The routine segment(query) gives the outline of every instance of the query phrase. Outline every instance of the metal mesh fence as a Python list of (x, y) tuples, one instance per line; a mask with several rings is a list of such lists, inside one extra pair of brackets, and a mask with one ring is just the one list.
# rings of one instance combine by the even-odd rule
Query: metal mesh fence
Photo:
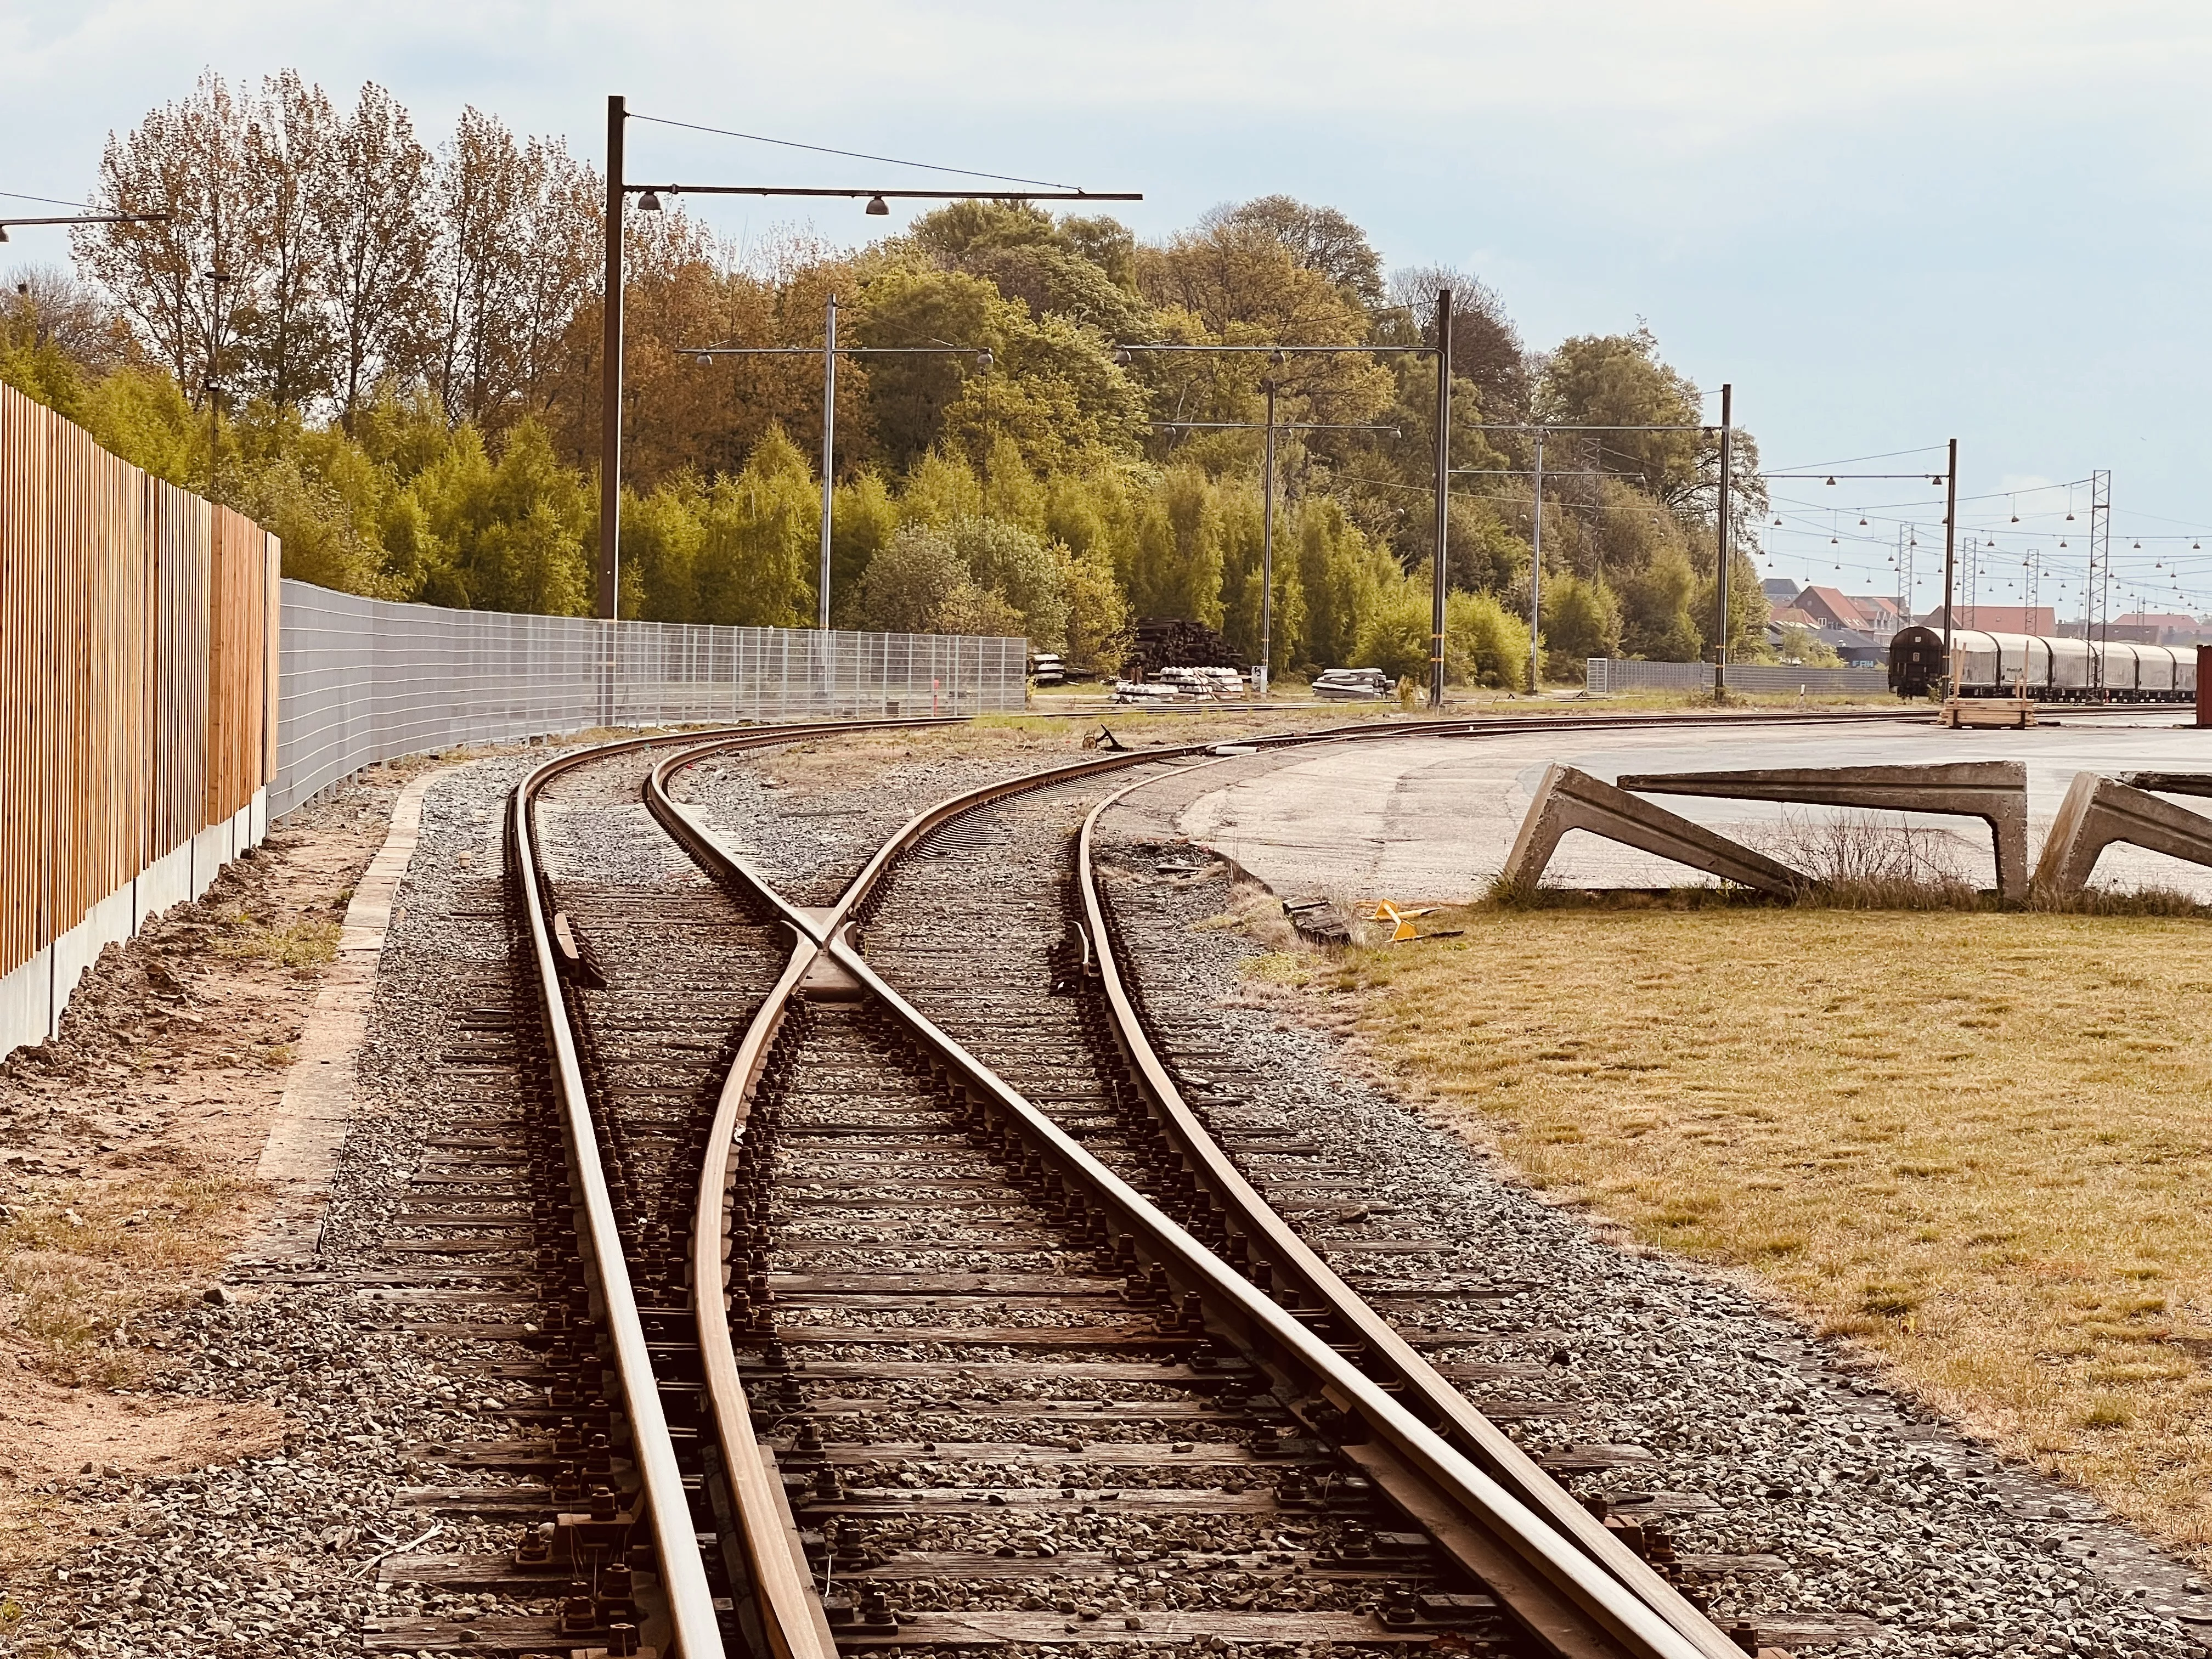
[(287, 580), (283, 585), (277, 774), (267, 803), (272, 818), (378, 760), (452, 746), (574, 732), (596, 725), (654, 726), (766, 720), (1018, 712), (1024, 705), (1027, 641), (1018, 638), (895, 635), (595, 620), (443, 609), (374, 600)]
[[(1879, 667), (1824, 668), (1767, 664), (1730, 664), (1726, 673), (1727, 685), (1738, 691), (1822, 694), (1881, 692), (1888, 689), (1887, 670)], [(1586, 686), (1594, 695), (1638, 690), (1710, 690), (1714, 672), (1711, 664), (1592, 659), (1586, 660)]]

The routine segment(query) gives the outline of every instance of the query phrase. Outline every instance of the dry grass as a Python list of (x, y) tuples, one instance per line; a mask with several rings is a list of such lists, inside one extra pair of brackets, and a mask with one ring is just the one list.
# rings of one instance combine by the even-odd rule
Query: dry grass
[(276, 927), (242, 913), (228, 919), (228, 931), (215, 941), (214, 953), (225, 958), (260, 960), (279, 966), (296, 969), (318, 967), (336, 959), (341, 933), (340, 924), (332, 921), (302, 920)]
[(1583, 1200), (1649, 1243), (1754, 1273), (1829, 1333), (1858, 1340), (1889, 1363), (1901, 1381), (2007, 1449), (2080, 1483), (2166, 1538), (2212, 1561), (2212, 1035), (2202, 1012), (2212, 982), (2212, 929), (2203, 920), (1945, 910), (1900, 914), (1790, 907), (1672, 908), (1476, 909), (1427, 924), (1465, 928), (1462, 939), (1323, 957), (1303, 951), (1260, 958), (1262, 976), (1303, 988), (1318, 1018), (1352, 1025), (1369, 1060), (1562, 1198)]
[(9, 1335), (24, 1343), (38, 1369), (58, 1382), (118, 1387), (135, 1380), (143, 1370), (143, 1352), (128, 1341), (131, 1323), (139, 1314), (175, 1300), (181, 1285), (214, 1273), (237, 1243), (233, 1224), (248, 1183), (209, 1176), (171, 1176), (72, 1184), (38, 1204), (20, 1206), (0, 1229), (0, 1295)]

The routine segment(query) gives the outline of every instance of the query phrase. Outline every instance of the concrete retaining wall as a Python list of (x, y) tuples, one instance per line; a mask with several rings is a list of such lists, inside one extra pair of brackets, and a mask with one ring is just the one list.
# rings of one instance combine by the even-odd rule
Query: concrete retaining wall
[(162, 855), (130, 882), (98, 901), (79, 922), (0, 980), (0, 1056), (58, 1036), (61, 1017), (70, 994), (107, 945), (135, 937), (148, 920), (205, 893), (224, 866), (264, 839), (267, 831), (266, 793), (258, 790), (247, 806), (228, 819), (202, 830)]

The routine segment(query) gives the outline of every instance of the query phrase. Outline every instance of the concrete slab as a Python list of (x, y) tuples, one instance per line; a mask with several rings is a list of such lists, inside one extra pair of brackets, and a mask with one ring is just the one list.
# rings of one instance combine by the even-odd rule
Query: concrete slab
[[(2212, 771), (2212, 734), (2184, 725), (2188, 711), (2127, 720), (2107, 716), (2028, 730), (1961, 731), (1880, 721), (1798, 726), (1756, 724), (1577, 732), (1563, 720), (1501, 737), (1415, 738), (1255, 757), (1218, 763), (1206, 788), (1178, 811), (1177, 829), (1229, 855), (1280, 891), (1412, 900), (1465, 898), (1502, 869), (1546, 767), (1557, 761), (1612, 782), (1621, 775), (1752, 766), (1796, 767), (2018, 760), (2027, 767), (2031, 845), (2046, 832), (2076, 771)], [(1653, 888), (1711, 878), (1661, 858), (1571, 832), (1551, 862), (1552, 879), (1566, 884)], [(1668, 804), (1715, 832), (1765, 849), (1779, 827), (1839, 816), (1841, 809), (1676, 798)], [(2098, 863), (2101, 884), (2171, 886), (2212, 903), (2212, 871), (2143, 849), (2114, 845)], [(1996, 880), (1990, 836), (1979, 824), (1928, 815), (1899, 815), (1950, 840), (1960, 873), (1988, 887)]]
[(417, 843), (424, 793), (445, 773), (431, 770), (410, 781), (398, 795), (385, 841), (356, 885), (342, 922), (337, 957), (325, 971), (260, 1156), (256, 1174), (276, 1189), (277, 1221), (240, 1259), (264, 1262), (314, 1255), (331, 1178), (355, 1110), (356, 1058), (363, 1042), (384, 942), (392, 922), (394, 895)]
[(1516, 889), (1536, 889), (1559, 841), (1568, 833), (1585, 832), (1670, 860), (1739, 885), (1787, 897), (1807, 884), (1797, 872), (1655, 804), (1572, 768), (1554, 763), (1547, 768), (1534, 801), (1510, 853), (1504, 876)]

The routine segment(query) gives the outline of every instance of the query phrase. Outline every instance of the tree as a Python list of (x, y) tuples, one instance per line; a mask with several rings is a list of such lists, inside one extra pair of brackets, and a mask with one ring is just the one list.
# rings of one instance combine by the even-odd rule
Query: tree
[(1136, 554), (1129, 583), (1130, 599), (1139, 616), (1183, 618), (1218, 628), (1224, 619), (1221, 590), (1223, 561), (1221, 516), (1212, 485), (1196, 468), (1179, 466), (1170, 470), (1144, 506), (1139, 520)]
[[(73, 228), (72, 246), (80, 265), (112, 296), (144, 343), (195, 402), (227, 368), (235, 321), (262, 280), (261, 250), (244, 206), (249, 191), (244, 112), (221, 77), (207, 71), (185, 99), (155, 109), (125, 138), (110, 137), (103, 155), (94, 207), (108, 215), (167, 216), (161, 222), (112, 223)], [(228, 283), (210, 282), (210, 270), (226, 274)]]
[(1588, 659), (1616, 655), (1620, 645), (1621, 623), (1617, 598), (1602, 580), (1584, 580), (1564, 573), (1547, 574), (1542, 586), (1542, 620), (1546, 674), (1552, 679), (1581, 683)]
[(908, 633), (979, 633), (1001, 636), (1019, 635), (1023, 625), (1022, 615), (1005, 600), (976, 583), (951, 539), (935, 529), (919, 524), (902, 526), (863, 578), (858, 610), (860, 627), (881, 631)]
[(258, 279), (241, 297), (240, 343), (244, 382), (279, 409), (299, 410), (321, 398), (331, 387), (333, 343), (325, 301), (319, 200), (328, 186), (336, 115), (321, 88), (306, 84), (294, 70), (264, 79), (260, 95), (248, 106), (241, 151), (246, 194), (242, 204)]
[(595, 175), (572, 160), (559, 140), (519, 143), (501, 122), (471, 106), (464, 110), (440, 171), (435, 196), (441, 246), (441, 341), (433, 362), (439, 395), (450, 413), (488, 425), (499, 426), (532, 409), (542, 410), (558, 351), (581, 298), (592, 289), (599, 222)]
[(1117, 672), (1126, 659), (1130, 642), (1128, 604), (1114, 576), (1112, 562), (1103, 549), (1077, 553), (1061, 544), (1054, 549), (1061, 564), (1062, 584), (1068, 603), (1066, 659), (1070, 667), (1105, 677)]
[[(1644, 492), (1669, 505), (1686, 500), (1700, 484), (1702, 400), (1696, 386), (1658, 358), (1656, 338), (1644, 327), (1632, 336), (1577, 337), (1562, 343), (1546, 360), (1538, 389), (1538, 417), (1549, 423), (1623, 428), (1604, 434), (1597, 465), (1633, 480)], [(1679, 428), (1672, 430), (1636, 430), (1656, 426)]]
[(356, 410), (379, 378), (413, 372), (430, 321), (426, 302), (435, 239), (429, 211), (433, 157), (416, 138), (409, 113), (380, 85), (365, 82), (349, 116), (335, 125), (325, 149), (320, 180), (311, 205), (323, 295), (330, 313), (337, 394), (345, 429), (352, 431)]
[[(869, 278), (862, 288), (852, 331), (856, 343), (872, 348), (953, 345), (1002, 354), (1018, 312), (989, 282), (963, 273), (893, 267)], [(975, 358), (949, 355), (919, 354), (877, 359), (869, 376), (878, 452), (891, 467), (903, 471), (940, 444), (947, 411), (962, 395), (969, 380), (981, 372)]]
[(1528, 630), (1525, 621), (1510, 613), (1490, 593), (1453, 592), (1448, 595), (1446, 614), (1446, 665), (1448, 680), (1455, 684), (1473, 684), (1495, 689), (1519, 685), (1523, 679), (1529, 653)]
[(1359, 665), (1376, 668), (1395, 679), (1422, 680), (1427, 677), (1432, 643), (1432, 619), (1430, 597), (1416, 583), (1401, 579), (1388, 585), (1362, 621), (1353, 653)]
[(1441, 266), (1416, 266), (1394, 272), (1387, 295), (1391, 305), (1405, 307), (1421, 343), (1434, 345), (1436, 300), (1439, 289), (1452, 289), (1452, 349), (1455, 381), (1466, 380), (1474, 392), (1473, 406), (1482, 420), (1509, 422), (1527, 421), (1530, 410), (1532, 386), (1528, 351), (1499, 295), (1472, 273)]
[(859, 586), (873, 559), (886, 547), (896, 532), (899, 520), (898, 510), (882, 477), (869, 470), (835, 489), (832, 516), (832, 587), (833, 620), (850, 615)]
[(1024, 632), (1037, 649), (1059, 650), (1066, 643), (1069, 604), (1061, 563), (1053, 550), (1035, 534), (1002, 520), (974, 518), (957, 521), (949, 538), (975, 583), (1000, 597), (1021, 616)]
[(1310, 206), (1286, 195), (1265, 196), (1234, 207), (1215, 209), (1200, 218), (1200, 228), (1208, 231), (1218, 226), (1260, 234), (1279, 244), (1297, 267), (1320, 274), (1363, 307), (1372, 309), (1383, 302), (1380, 259), (1360, 228), (1336, 209)]
[(724, 624), (792, 627), (803, 625), (815, 617), (820, 504), (818, 488), (804, 457), (778, 428), (772, 428), (737, 477), (719, 478), (708, 493), (702, 515), (705, 532), (696, 560), (695, 619)]
[(1798, 624), (1784, 624), (1781, 629), (1778, 648), (1781, 661), (1787, 664), (1814, 667), (1835, 667), (1843, 665), (1840, 658), (1834, 649), (1820, 641), (1811, 629)]
[(1691, 610), (1698, 592), (1698, 583), (1688, 559), (1680, 550), (1669, 549), (1657, 555), (1644, 569), (1626, 572), (1613, 578), (1620, 601), (1621, 647), (1630, 657), (1670, 662), (1698, 661), (1705, 635)]

